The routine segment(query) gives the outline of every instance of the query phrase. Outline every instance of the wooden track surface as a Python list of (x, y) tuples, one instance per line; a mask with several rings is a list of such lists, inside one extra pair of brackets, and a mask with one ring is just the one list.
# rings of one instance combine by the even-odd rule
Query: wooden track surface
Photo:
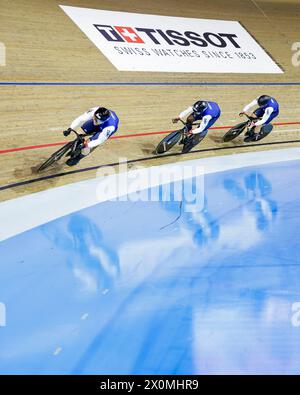
[[(221, 1), (185, 0), (146, 1), (102, 0), (66, 1), (61, 3), (68, 5), (114, 10), (191, 17), (239, 20), (286, 71), (283, 75), (231, 74), (146, 73), (119, 72), (112, 65), (61, 10), (56, 0), (7, 1), (0, 0), (1, 11), (0, 22), (0, 40), (7, 46), (7, 66), (0, 68), (1, 81), (42, 81), (81, 82), (85, 81), (142, 82), (276, 82), (299, 82), (300, 67), (293, 67), (291, 61), (291, 46), (294, 41), (300, 41), (300, 2), (235, 0)], [(237, 119), (237, 112), (256, 95), (267, 93), (275, 96), (281, 104), (281, 112), (277, 122), (300, 122), (300, 86), (116, 86), (112, 87), (82, 86), (0, 86), (1, 97), (0, 106), (1, 121), (0, 132), (2, 143), (0, 151), (5, 149), (51, 143), (66, 140), (60, 132), (78, 115), (91, 106), (104, 105), (115, 110), (119, 114), (121, 121), (118, 136), (169, 130), (173, 128), (170, 119), (195, 100), (201, 98), (218, 101), (222, 109), (222, 117), (215, 126), (232, 125)], [(80, 162), (78, 169), (94, 166), (117, 163), (121, 157), (133, 160), (152, 156), (152, 151), (163, 135), (150, 135), (112, 140), (100, 147), (89, 157)], [(53, 147), (0, 154), (0, 186), (7, 185), (37, 178), (35, 167), (57, 148)], [(240, 148), (242, 139), (226, 144), (220, 142), (225, 130), (213, 130), (196, 149), (233, 148), (219, 151), (196, 152), (189, 155), (188, 159), (210, 155), (229, 154), (249, 150), (281, 148), (300, 143)], [(97, 170), (93, 170), (40, 181), (0, 191), (0, 201), (67, 183), (94, 177)], [(274, 127), (274, 132), (261, 143), (300, 140), (300, 125)], [(131, 166), (160, 164), (188, 158), (176, 156), (131, 163)], [(70, 170), (61, 164), (44, 174), (49, 175)]]

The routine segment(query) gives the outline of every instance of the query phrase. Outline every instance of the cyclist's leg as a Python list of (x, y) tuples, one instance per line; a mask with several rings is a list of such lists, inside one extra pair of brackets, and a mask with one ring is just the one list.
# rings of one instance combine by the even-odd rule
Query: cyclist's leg
[(206, 135), (210, 127), (216, 122), (219, 117), (220, 116), (216, 116), (211, 119), (206, 126), (206, 128), (201, 132), (193, 135), (187, 138), (187, 140), (184, 144), (184, 146), (182, 152), (182, 153), (186, 153), (188, 152), (202, 141)]
[(81, 160), (89, 155), (93, 150), (88, 147), (77, 147), (79, 148), (75, 151), (74, 155), (67, 160), (66, 164), (70, 166), (73, 166), (77, 164)]
[[(245, 134), (245, 138), (244, 141), (246, 142), (250, 142), (255, 137), (256, 133), (259, 133), (261, 126), (257, 126), (259, 127), (253, 127), (250, 129), (248, 128)], [(253, 112), (252, 116), (257, 118), (261, 118), (263, 116), (264, 112), (264, 110), (260, 108), (258, 108)]]
[(254, 125), (250, 130), (249, 128), (245, 134), (244, 142), (249, 142), (254, 140), (256, 135), (258, 135), (258, 131), (256, 134), (256, 130), (259, 129), (260, 131), (261, 126), (255, 127)]
[(273, 126), (271, 123), (278, 115), (279, 113), (279, 111), (274, 111), (270, 116), (268, 120), (262, 125), (261, 125), (259, 130), (255, 135), (253, 139), (255, 141), (261, 140), (272, 132)]
[(258, 136), (262, 131), (264, 126), (269, 124), (271, 123), (273, 119), (277, 117), (279, 113), (278, 111), (274, 111), (270, 116), (268, 120), (263, 125), (257, 126), (254, 128), (255, 135)]
[(186, 139), (184, 142), (183, 148), (182, 149), (182, 153), (186, 153), (188, 152), (196, 146), (204, 137), (204, 135), (201, 139), (200, 133), (198, 134), (194, 134), (190, 136), (186, 137)]
[[(259, 108), (257, 109), (252, 113), (257, 117), (255, 118), (262, 118), (264, 114), (264, 110), (260, 108)], [(261, 129), (261, 126), (257, 126), (255, 127), (254, 127), (250, 130), (248, 135), (250, 136), (254, 136), (256, 134), (254, 133), (259, 133)]]
[[(90, 148), (81, 146), (78, 146), (74, 153), (73, 153), (72, 157), (77, 159), (77, 162), (86, 156), (87, 156), (90, 154), (91, 150)], [(89, 129), (81, 127), (82, 131), (83, 131), (87, 138), (89, 138), (89, 136), (93, 136), (95, 133), (95, 128), (94, 130), (91, 126)]]
[(76, 150), (74, 154), (66, 161), (66, 164), (69, 166), (73, 166), (77, 164), (83, 157), (84, 159), (84, 155), (82, 155), (81, 150), (82, 152), (81, 148), (80, 150)]
[[(82, 159), (89, 155), (93, 151), (100, 145), (108, 139), (117, 132), (118, 128), (117, 126), (114, 131), (109, 134), (111, 135), (107, 136), (107, 134), (104, 139), (95, 146), (93, 148), (85, 147), (78, 147), (78, 150), (76, 150), (76, 154), (68, 161), (66, 163), (70, 166), (72, 166), (76, 164)], [(87, 136), (91, 136), (89, 141), (96, 140), (101, 134), (102, 130), (96, 129), (92, 129), (92, 128), (89, 130), (83, 129), (83, 130)]]
[(80, 145), (78, 145), (74, 152), (70, 155), (69, 154), (70, 158), (66, 161), (66, 163), (68, 166), (73, 166), (77, 164), (84, 156), (82, 151), (85, 149), (81, 143)]
[(189, 123), (187, 123), (182, 130), (183, 130), (182, 136), (180, 141), (179, 144), (179, 145), (183, 145), (188, 141), (189, 137), (188, 135), (187, 137), (187, 131), (188, 133), (191, 129), (192, 131), (192, 125)]

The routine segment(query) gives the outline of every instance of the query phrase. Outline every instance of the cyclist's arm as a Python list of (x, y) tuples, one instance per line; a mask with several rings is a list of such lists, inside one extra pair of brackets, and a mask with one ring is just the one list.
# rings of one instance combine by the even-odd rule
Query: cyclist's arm
[(254, 123), (254, 126), (260, 126), (266, 123), (274, 110), (272, 107), (267, 107), (263, 116), (261, 120), (257, 121), (258, 122)]
[(207, 126), (207, 125), (212, 118), (212, 116), (210, 115), (205, 115), (202, 119), (200, 126), (192, 131), (192, 134), (197, 134), (203, 132)]
[(93, 119), (92, 118), (97, 107), (93, 108), (92, 108), (81, 115), (77, 118), (71, 123), (70, 128), (74, 130), (80, 127), (85, 123), (91, 119)]
[(253, 107), (258, 105), (258, 100), (256, 97), (256, 99), (252, 101), (252, 102), (248, 104), (243, 108), (242, 112), (245, 113), (250, 109)]
[(185, 120), (193, 113), (193, 109), (192, 107), (188, 107), (187, 109), (180, 113), (178, 117), (183, 121), (187, 121)]
[(101, 144), (105, 141), (115, 132), (116, 128), (113, 126), (109, 126), (105, 128), (104, 127), (103, 131), (98, 133), (91, 137), (87, 144), (88, 149), (89, 148), (93, 148)]

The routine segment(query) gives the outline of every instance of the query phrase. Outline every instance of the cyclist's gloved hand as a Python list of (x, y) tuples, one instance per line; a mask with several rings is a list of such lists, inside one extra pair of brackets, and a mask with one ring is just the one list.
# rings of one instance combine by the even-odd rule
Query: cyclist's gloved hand
[(63, 131), (64, 136), (67, 137), (72, 131), (72, 129), (70, 128), (66, 129), (68, 130)]

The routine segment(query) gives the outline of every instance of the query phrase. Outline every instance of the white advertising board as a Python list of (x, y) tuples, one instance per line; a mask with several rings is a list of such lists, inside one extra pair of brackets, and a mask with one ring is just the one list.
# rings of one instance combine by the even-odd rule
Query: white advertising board
[(99, 10), (67, 6), (60, 6), (63, 10), (119, 71), (188, 72), (237, 73), (283, 73), (281, 69), (238, 21), (230, 21), (186, 18)]

